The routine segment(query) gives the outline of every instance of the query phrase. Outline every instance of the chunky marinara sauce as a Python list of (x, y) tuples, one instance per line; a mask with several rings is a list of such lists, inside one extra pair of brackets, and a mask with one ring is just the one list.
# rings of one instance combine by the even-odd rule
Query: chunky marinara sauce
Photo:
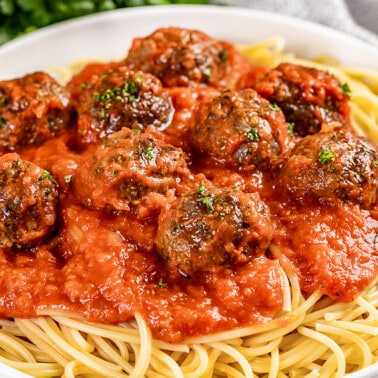
[(96, 322), (113, 323), (125, 321), (140, 313), (146, 320), (156, 338), (171, 342), (179, 342), (191, 337), (268, 321), (282, 312), (283, 296), (282, 271), (296, 274), (305, 295), (317, 290), (337, 301), (350, 301), (377, 276), (377, 220), (378, 157), (376, 146), (351, 130), (348, 88), (329, 73), (292, 64), (282, 64), (272, 69), (256, 67), (242, 57), (230, 43), (217, 41), (198, 31), (164, 27), (143, 38), (136, 38), (123, 61), (104, 64), (89, 64), (63, 87), (46, 73), (38, 72), (0, 83), (0, 315), (5, 318), (26, 317), (55, 313), (77, 316)]

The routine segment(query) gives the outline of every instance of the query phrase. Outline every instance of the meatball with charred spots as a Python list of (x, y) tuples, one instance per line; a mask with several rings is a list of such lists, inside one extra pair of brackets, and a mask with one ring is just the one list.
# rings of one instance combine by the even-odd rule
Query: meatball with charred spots
[(208, 103), (204, 103), (199, 110), (196, 124), (192, 130), (191, 137), (192, 147), (199, 155), (204, 156), (231, 167), (255, 167), (261, 169), (269, 168), (284, 154), (288, 151), (292, 141), (284, 116), (280, 109), (274, 106), (251, 89), (247, 89), (240, 91), (226, 91)]
[(43, 72), (35, 72), (16, 79), (0, 81), (0, 152), (15, 152), (19, 147), (40, 145), (49, 139), (59, 135), (66, 129), (71, 118), (72, 110), (69, 92), (49, 75)]
[(179, 194), (186, 189), (186, 182), (190, 182), (191, 174), (187, 166), (185, 156), (182, 150), (163, 142), (147, 132), (141, 133), (137, 130), (123, 129), (105, 139), (95, 152), (92, 159), (88, 160), (83, 166), (79, 167), (73, 178), (74, 189), (76, 197), (84, 204), (90, 207), (99, 209), (106, 208), (113, 210), (129, 211), (143, 204), (152, 208), (171, 195)]
[(58, 195), (57, 183), (54, 178), (49, 172), (30, 162), (22, 160), (18, 154), (14, 153), (9, 153), (0, 157), (0, 246), (7, 248), (24, 248), (34, 246), (41, 242), (45, 242), (51, 235), (54, 229), (57, 217)]
[(254, 89), (262, 96), (266, 98), (272, 103), (280, 107), (285, 115), (286, 121), (292, 124), (294, 132), (301, 137), (314, 134), (323, 129), (323, 131), (336, 130), (348, 130), (350, 126), (349, 87), (346, 83), (342, 84), (336, 77), (326, 71), (294, 64), (290, 63), (282, 63), (274, 69), (270, 70), (263, 74), (257, 76), (253, 85)]
[(133, 71), (123, 66), (105, 72), (101, 75), (92, 77), (79, 97), (78, 112), (78, 133), (80, 141), (86, 143), (93, 143), (105, 138), (124, 127), (142, 130), (149, 127), (160, 130), (164, 129), (170, 125), (173, 116), (174, 110), (171, 100), (158, 79), (151, 74)]
[(273, 233), (273, 228), (268, 207), (262, 201), (257, 193), (247, 194), (237, 190), (215, 188), (201, 184), (198, 189), (190, 191), (164, 207), (158, 218), (158, 229), (155, 241), (158, 252), (170, 266), (176, 268), (185, 276), (192, 276), (197, 273), (204, 272), (213, 272), (230, 267), (234, 264), (245, 263), (252, 259), (265, 253), (270, 243)]
[[(135, 69), (151, 73), (159, 78), (165, 86), (169, 87), (180, 86), (187, 86), (200, 83), (218, 86), (222, 84), (228, 74), (229, 66), (232, 56), (236, 54), (232, 45), (227, 43), (215, 40), (200, 31), (174, 27), (168, 28), (161, 28), (144, 38), (135, 39), (128, 53), (126, 60), (126, 64)], [(231, 84), (227, 82), (227, 87)]]
[(310, 195), (323, 199), (331, 199), (338, 198), (342, 200), (355, 202), (368, 207), (376, 202), (378, 186), (378, 155), (376, 147), (365, 139), (350, 132), (339, 132), (320, 133), (303, 138), (295, 147), (283, 165), (281, 173), (281, 179), (285, 186), (300, 199)]

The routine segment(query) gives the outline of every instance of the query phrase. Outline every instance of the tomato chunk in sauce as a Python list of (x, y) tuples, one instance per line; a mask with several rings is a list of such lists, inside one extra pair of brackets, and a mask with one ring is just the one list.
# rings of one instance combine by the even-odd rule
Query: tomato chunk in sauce
[[(77, 316), (99, 323), (116, 323), (130, 320), (137, 312), (144, 317), (156, 338), (170, 342), (181, 342), (188, 338), (265, 322), (282, 313), (284, 293), (283, 271), (297, 274), (304, 296), (317, 290), (337, 301), (351, 301), (376, 278), (378, 271), (377, 229), (378, 152), (375, 145), (354, 134), (350, 127), (348, 99), (336, 90), (339, 82), (327, 73), (288, 63), (272, 70), (264, 69), (261, 75), (254, 74), (254, 67), (228, 42), (217, 41), (199, 31), (163, 27), (149, 36), (136, 38), (124, 60), (117, 62), (89, 65), (56, 91), (64, 106), (55, 98), (43, 104), (43, 113), (49, 117), (42, 125), (39, 115), (30, 117), (38, 103), (23, 98), (52, 80), (44, 74), (29, 74), (28, 80), (0, 82), (0, 120), (7, 130), (17, 126), (17, 138), (1, 134), (5, 151), (0, 158), (0, 223), (0, 316), (5, 318), (26, 317), (56, 313)], [(304, 89), (315, 86), (320, 98), (301, 97), (297, 77)], [(313, 125), (314, 113), (333, 116), (318, 117)], [(295, 124), (294, 133), (289, 124), (298, 120), (305, 123)], [(295, 115), (288, 112), (295, 104)]]

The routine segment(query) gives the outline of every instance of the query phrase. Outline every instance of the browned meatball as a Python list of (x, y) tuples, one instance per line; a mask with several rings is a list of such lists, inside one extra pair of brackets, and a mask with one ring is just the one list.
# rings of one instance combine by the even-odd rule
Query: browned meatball
[(123, 127), (142, 129), (151, 127), (162, 130), (169, 126), (173, 116), (174, 110), (169, 96), (164, 90), (160, 81), (154, 76), (140, 72), (134, 72), (123, 66), (109, 71), (99, 76), (95, 76), (91, 79), (79, 98), (78, 113), (78, 133), (82, 142), (91, 143), (103, 138), (119, 130)]
[(0, 158), (0, 246), (9, 248), (14, 247), (20, 248), (33, 246), (37, 243), (45, 240), (53, 230), (55, 225), (58, 196), (57, 185), (55, 179), (46, 171), (32, 163), (22, 160), (18, 154), (14, 153), (7, 153)]
[(257, 256), (264, 254), (271, 241), (273, 230), (268, 207), (262, 202), (258, 194), (246, 194), (238, 190), (210, 188), (201, 185), (197, 190), (193, 190), (182, 196), (172, 203), (163, 208), (158, 220), (158, 232), (155, 240), (157, 249), (161, 256), (172, 266), (180, 270), (181, 274), (191, 276), (197, 272), (215, 271), (239, 263), (244, 263)]
[(272, 103), (277, 104), (282, 110), (288, 123), (293, 123), (294, 130), (299, 136), (303, 136), (317, 133), (323, 128), (336, 130), (349, 127), (350, 123), (350, 114), (348, 88), (347, 84), (342, 85), (338, 79), (325, 71), (293, 64), (289, 63), (282, 63), (275, 69), (269, 71), (262, 75), (258, 75), (254, 87), (260, 95), (266, 98)]
[(201, 155), (208, 157), (227, 165), (235, 167), (241, 167), (254, 166), (261, 169), (267, 168), (289, 149), (291, 139), (285, 119), (280, 109), (274, 106), (251, 89), (247, 89), (239, 92), (226, 91), (210, 102), (202, 105), (199, 111), (197, 122), (192, 132), (192, 141), (193, 149)]
[(88, 206), (96, 208), (105, 208), (129, 211), (132, 206), (136, 206), (142, 203), (153, 202), (156, 195), (160, 197), (178, 192), (184, 188), (184, 182), (190, 175), (183, 152), (176, 148), (159, 140), (147, 133), (142, 133), (124, 128), (118, 132), (108, 137), (96, 151), (92, 159), (88, 160), (86, 164), (79, 168), (73, 179), (75, 192), (78, 199)]
[(47, 74), (42, 72), (36, 72), (24, 76), (24, 77), (0, 82), (0, 151), (5, 152), (15, 151), (19, 147), (30, 145), (38, 145), (44, 142), (48, 139), (58, 135), (65, 129), (70, 119), (72, 108), (68, 91)]
[(137, 69), (151, 73), (159, 78), (165, 86), (185, 86), (191, 83), (196, 83), (217, 84), (223, 79), (226, 74), (228, 59), (228, 50), (225, 44), (215, 40), (200, 31), (194, 30), (184, 29), (176, 27), (160, 28), (147, 37), (134, 40), (133, 44), (128, 54), (126, 61), (133, 69)]
[(368, 142), (365, 138), (357, 136), (350, 132), (327, 132), (305, 137), (298, 143), (285, 163), (284, 163), (281, 176), (284, 183), (297, 197), (302, 198), (308, 195), (313, 195), (317, 197), (330, 199), (338, 197), (343, 200), (348, 200), (359, 203), (367, 207), (376, 202), (378, 186), (378, 154), (375, 146)]

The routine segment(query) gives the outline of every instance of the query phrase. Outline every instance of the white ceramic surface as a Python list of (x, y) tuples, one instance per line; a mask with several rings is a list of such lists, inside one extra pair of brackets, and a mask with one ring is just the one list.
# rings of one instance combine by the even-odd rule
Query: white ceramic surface
[[(252, 43), (267, 38), (279, 35), (287, 40), (286, 50), (307, 58), (315, 57), (322, 54), (331, 54), (345, 65), (358, 65), (378, 69), (378, 50), (354, 38), (323, 26), (301, 20), (263, 12), (239, 8), (208, 6), (195, 6), (184, 5), (156, 7), (129, 8), (85, 17), (50, 26), (10, 42), (0, 48), (0, 80), (13, 78), (32, 71), (41, 70), (53, 66), (63, 66), (80, 59), (96, 58), (109, 59), (125, 56), (133, 37), (144, 36), (163, 26), (178, 26), (199, 29), (219, 39), (226, 39), (236, 43)], [(378, 377), (378, 366), (372, 366), (348, 377), (355, 378), (367, 378)], [(5, 378), (25, 378), (24, 374), (15, 372), (0, 364), (0, 377)]]

